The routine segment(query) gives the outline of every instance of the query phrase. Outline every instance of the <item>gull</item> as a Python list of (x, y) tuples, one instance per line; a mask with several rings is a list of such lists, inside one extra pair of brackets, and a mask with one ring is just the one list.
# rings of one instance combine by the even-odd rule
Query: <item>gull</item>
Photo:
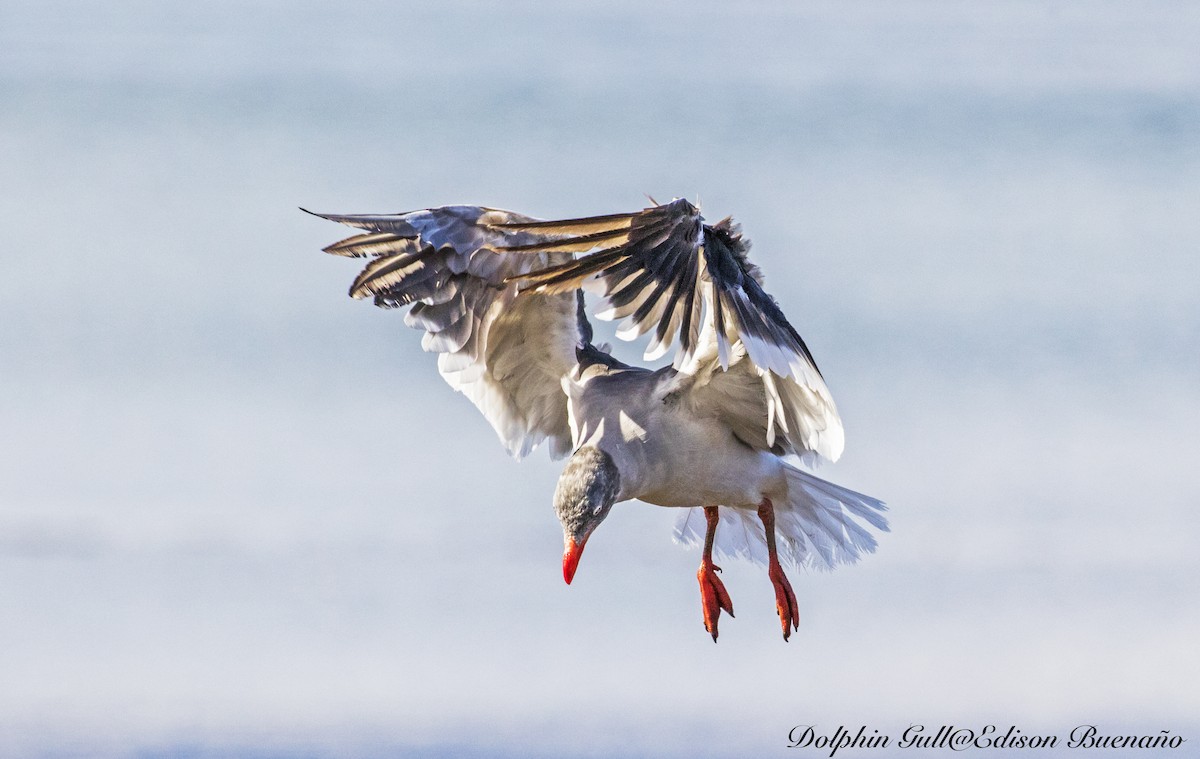
[[(570, 585), (588, 540), (618, 502), (633, 500), (682, 510), (674, 532), (677, 542), (703, 545), (698, 577), (704, 626), (716, 642), (721, 610), (733, 617), (733, 605), (713, 556), (748, 558), (767, 565), (785, 642), (799, 626), (799, 606), (781, 562), (823, 570), (854, 561), (877, 546), (868, 526), (886, 532), (883, 502), (818, 478), (798, 465), (838, 459), (844, 447), (843, 427), (830, 392), (807, 346), (763, 285), (762, 273), (748, 258), (749, 243), (729, 216), (711, 226), (689, 200), (679, 199), (635, 212), (547, 221), (496, 208), (459, 205), (380, 215), (313, 214), (361, 231), (324, 249), (335, 255), (371, 259), (350, 286), (350, 295), (386, 308), (409, 307), (404, 323), (424, 332), (423, 349), (437, 353), (440, 376), (481, 410), (510, 454), (520, 459), (545, 442), (553, 459), (569, 456), (556, 486), (553, 503), (564, 532), (563, 576)], [(595, 293), (599, 320), (622, 320), (616, 336), (629, 341), (650, 333), (644, 357), (649, 362), (673, 353), (671, 365), (656, 369), (628, 365), (594, 342), (584, 290)]]

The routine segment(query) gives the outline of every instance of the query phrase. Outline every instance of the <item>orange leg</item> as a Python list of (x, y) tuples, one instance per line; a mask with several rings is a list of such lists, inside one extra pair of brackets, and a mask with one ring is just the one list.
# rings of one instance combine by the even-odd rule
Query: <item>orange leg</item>
[(758, 514), (764, 527), (769, 556), (769, 576), (774, 586), (776, 600), (777, 612), (781, 620), (784, 640), (788, 640), (793, 629), (798, 630), (799, 620), (798, 604), (793, 590), (778, 560), (776, 543), (774, 509), (770, 499), (765, 498), (758, 508)]
[(717, 621), (722, 608), (732, 617), (734, 616), (731, 600), (721, 580), (715, 575), (722, 570), (712, 562), (712, 552), (716, 529), (719, 517), (717, 507), (704, 507), (707, 527), (702, 561), (697, 576), (700, 585), (705, 628), (716, 642), (718, 635)]

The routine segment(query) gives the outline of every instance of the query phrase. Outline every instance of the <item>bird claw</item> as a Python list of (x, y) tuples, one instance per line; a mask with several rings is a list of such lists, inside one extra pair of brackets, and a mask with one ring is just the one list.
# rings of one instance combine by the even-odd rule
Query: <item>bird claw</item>
[(777, 611), (781, 621), (784, 641), (788, 641), (792, 630), (798, 630), (799, 622), (798, 604), (793, 590), (779, 563), (773, 563), (769, 569), (769, 576), (774, 586)]
[(722, 570), (711, 562), (703, 561), (697, 574), (701, 592), (704, 623), (706, 631), (710, 633), (715, 643), (718, 636), (718, 619), (722, 609), (728, 613), (730, 617), (734, 617), (732, 602), (722, 582), (715, 574)]

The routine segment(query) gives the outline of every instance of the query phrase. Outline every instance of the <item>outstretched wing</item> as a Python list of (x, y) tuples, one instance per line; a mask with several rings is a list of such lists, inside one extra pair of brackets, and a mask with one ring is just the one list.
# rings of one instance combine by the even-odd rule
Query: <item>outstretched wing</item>
[(425, 350), (439, 353), (438, 370), (449, 385), (467, 396), (489, 421), (510, 453), (519, 459), (547, 440), (554, 458), (567, 454), (571, 446), (566, 397), (560, 382), (576, 364), (576, 348), (590, 341), (590, 328), (582, 314), (580, 297), (573, 292), (520, 294), (512, 278), (569, 261), (571, 255), (550, 250), (532, 255), (506, 252), (506, 248), (542, 241), (544, 236), (505, 227), (533, 220), (512, 212), (472, 206), (452, 206), (392, 215), (318, 215), (365, 231), (327, 247), (326, 252), (343, 256), (372, 258), (350, 287), (352, 298), (373, 298), (376, 305), (387, 308), (411, 306), (404, 322), (425, 332), (422, 344)]
[(505, 250), (527, 253), (583, 253), (578, 259), (512, 276), (530, 292), (546, 294), (562, 293), (593, 284), (608, 304), (596, 317), (623, 320), (617, 335), (629, 340), (654, 330), (645, 358), (664, 356), (677, 338), (680, 344), (673, 363), (682, 373), (681, 386), (696, 391), (692, 399), (700, 412), (708, 411), (726, 418), (747, 444), (768, 450), (780, 446), (784, 452), (815, 453), (832, 460), (840, 456), (844, 441), (842, 427), (833, 399), (805, 343), (786, 318), (774, 298), (763, 289), (761, 273), (747, 258), (748, 244), (728, 218), (715, 225), (705, 225), (697, 208), (684, 199), (631, 213), (554, 222), (508, 222), (501, 226), (513, 231), (556, 235), (552, 239), (509, 246)]

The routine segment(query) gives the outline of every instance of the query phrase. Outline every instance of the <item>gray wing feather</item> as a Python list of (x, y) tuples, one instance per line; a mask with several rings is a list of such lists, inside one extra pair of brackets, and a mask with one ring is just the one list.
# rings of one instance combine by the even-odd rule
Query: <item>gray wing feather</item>
[(331, 245), (324, 250), (340, 256), (372, 258), (349, 289), (353, 298), (370, 298), (384, 308), (412, 306), (404, 318), (407, 325), (424, 331), (423, 349), (439, 353), (438, 370), (450, 386), (468, 396), (487, 418), (510, 453), (520, 458), (547, 440), (554, 456), (566, 455), (571, 444), (566, 398), (560, 382), (576, 364), (576, 349), (587, 341), (573, 293), (519, 293), (513, 278), (537, 269), (569, 262), (571, 254), (559, 251), (509, 252), (505, 248), (544, 242), (549, 231), (529, 232), (509, 227), (535, 220), (511, 212), (471, 206), (452, 206), (392, 215), (317, 215), (366, 231)]

